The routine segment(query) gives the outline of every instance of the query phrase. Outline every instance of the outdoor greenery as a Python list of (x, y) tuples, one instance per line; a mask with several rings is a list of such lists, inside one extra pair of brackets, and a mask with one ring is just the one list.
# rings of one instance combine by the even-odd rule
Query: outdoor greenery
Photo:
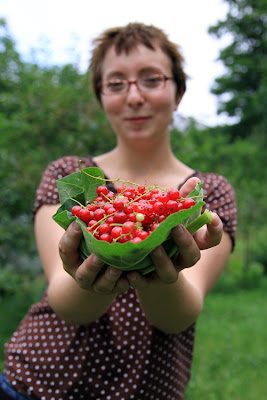
[[(193, 168), (206, 172), (211, 171), (226, 176), (235, 189), (238, 206), (238, 228), (236, 248), (221, 279), (208, 297), (204, 311), (199, 321), (193, 377), (188, 394), (190, 400), (261, 399), (266, 385), (263, 375), (264, 350), (263, 335), (266, 330), (262, 304), (266, 287), (267, 261), (266, 243), (267, 229), (265, 222), (267, 214), (266, 189), (267, 174), (266, 163), (266, 111), (267, 77), (266, 45), (267, 0), (225, 0), (229, 7), (228, 16), (209, 29), (210, 34), (219, 38), (227, 34), (231, 39), (230, 44), (221, 50), (219, 59), (225, 67), (225, 72), (215, 80), (212, 91), (219, 101), (219, 111), (238, 118), (234, 124), (212, 127), (202, 126), (192, 117), (174, 126), (171, 134), (172, 146), (177, 157)], [(1, 197), (0, 240), (0, 345), (1, 349), (32, 302), (39, 300), (45, 284), (36, 248), (33, 231), (32, 212), (36, 191), (45, 167), (52, 161), (64, 155), (96, 155), (111, 149), (115, 142), (115, 138), (102, 110), (94, 98), (90, 85), (89, 73), (81, 73), (77, 65), (71, 64), (51, 66), (24, 60), (17, 50), (15, 42), (8, 31), (8, 21), (0, 17), (0, 175)]]

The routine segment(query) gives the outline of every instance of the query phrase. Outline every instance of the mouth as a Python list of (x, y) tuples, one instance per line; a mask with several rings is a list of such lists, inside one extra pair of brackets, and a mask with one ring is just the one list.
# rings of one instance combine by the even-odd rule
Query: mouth
[(125, 118), (126, 121), (132, 124), (142, 124), (148, 121), (151, 118), (148, 116), (135, 116), (131, 117)]

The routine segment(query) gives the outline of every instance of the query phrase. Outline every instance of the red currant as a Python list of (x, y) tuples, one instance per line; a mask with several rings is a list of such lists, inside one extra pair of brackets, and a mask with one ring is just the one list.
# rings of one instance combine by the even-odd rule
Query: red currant
[(109, 192), (106, 186), (102, 185), (103, 186), (98, 186), (96, 190), (96, 193), (100, 196), (104, 196), (102, 195), (106, 196), (108, 193)]
[(71, 211), (73, 216), (77, 216), (79, 212), (82, 208), (82, 207), (78, 205), (74, 205), (76, 206), (73, 206)]
[(99, 238), (100, 241), (105, 241), (109, 243), (112, 243), (113, 241), (113, 239), (111, 235), (107, 233), (104, 233), (100, 235)]
[(86, 208), (81, 208), (79, 212), (77, 214), (78, 218), (80, 219), (87, 224), (88, 224), (88, 223), (94, 216), (93, 212), (91, 212)]

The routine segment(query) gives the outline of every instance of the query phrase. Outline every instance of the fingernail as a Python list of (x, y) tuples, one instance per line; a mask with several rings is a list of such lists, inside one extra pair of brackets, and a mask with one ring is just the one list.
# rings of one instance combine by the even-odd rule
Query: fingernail
[(152, 255), (159, 258), (162, 256), (162, 251), (161, 247), (157, 247), (152, 251)]
[(79, 231), (81, 231), (81, 228), (79, 224), (75, 221), (73, 223), (73, 229), (78, 232)]
[(176, 235), (180, 235), (184, 234), (184, 228), (182, 224), (177, 225), (173, 230), (173, 233)]
[(121, 272), (117, 269), (115, 268), (110, 268), (109, 272), (111, 276), (115, 277), (120, 275)]
[(96, 256), (94, 254), (93, 258), (93, 262), (96, 266), (100, 266), (104, 265), (104, 262)]

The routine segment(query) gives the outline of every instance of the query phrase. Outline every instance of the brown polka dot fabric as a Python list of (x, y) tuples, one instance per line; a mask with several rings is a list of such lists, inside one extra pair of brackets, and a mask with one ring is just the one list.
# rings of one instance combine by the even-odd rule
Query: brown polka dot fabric
[[(195, 324), (179, 334), (166, 334), (155, 328), (147, 321), (134, 290), (130, 289), (127, 293), (119, 294), (106, 313), (92, 324), (79, 326), (67, 324), (56, 315), (48, 304), (46, 291), (40, 302), (32, 306), (5, 348), (6, 361), (4, 371), (8, 380), (16, 389), (29, 397), (44, 400), (79, 400), (83, 399), (106, 400), (141, 400), (145, 399), (156, 400), (184, 400), (185, 389), (190, 377), (195, 331)], [(236, 226), (236, 209), (234, 192), (231, 186), (224, 177), (214, 174), (205, 174), (197, 171), (193, 174), (203, 180), (206, 196), (207, 208), (217, 212), (222, 219), (226, 230), (234, 242)], [(55, 181), (79, 169), (79, 157), (65, 157), (52, 163), (45, 172), (37, 192), (34, 214), (42, 204), (56, 204), (59, 202)], [(82, 159), (82, 168), (94, 165), (91, 158)], [(111, 183), (109, 188), (115, 190)]]

